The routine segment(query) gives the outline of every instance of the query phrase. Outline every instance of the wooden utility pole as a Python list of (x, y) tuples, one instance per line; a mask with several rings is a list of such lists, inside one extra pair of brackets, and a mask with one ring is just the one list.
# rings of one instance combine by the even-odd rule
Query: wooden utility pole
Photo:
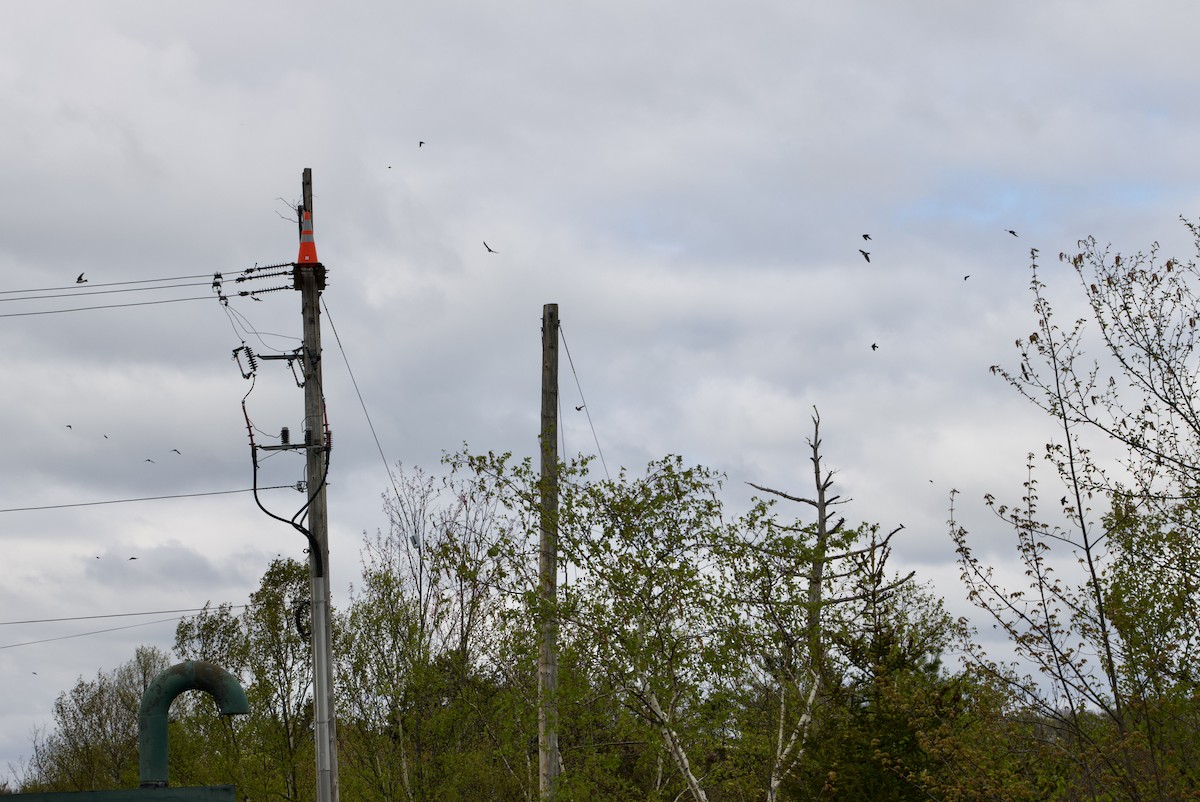
[(294, 271), (294, 287), (301, 292), (301, 309), (303, 321), (303, 365), (305, 408), (305, 445), (307, 460), (306, 476), (308, 493), (307, 528), (310, 534), (309, 556), (312, 621), (315, 745), (317, 769), (317, 802), (338, 802), (339, 798), (332, 672), (333, 661), (330, 600), (328, 530), (326, 491), (329, 451), (327, 438), (321, 364), (320, 295), (325, 286), (325, 268), (317, 259), (313, 237), (311, 169), (305, 167), (302, 178), (301, 240), (299, 256)]
[(558, 355), (559, 321), (557, 304), (545, 304), (543, 308), (540, 453), (540, 522), (539, 601), (541, 638), (538, 681), (539, 709), (539, 786), (541, 802), (553, 802), (560, 766), (558, 742), (557, 677), (557, 640), (558, 628), (557, 605), (558, 489)]

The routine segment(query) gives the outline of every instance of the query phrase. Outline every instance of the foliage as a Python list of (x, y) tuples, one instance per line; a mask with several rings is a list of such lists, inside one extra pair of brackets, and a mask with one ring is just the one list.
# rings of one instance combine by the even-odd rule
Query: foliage
[[(1023, 590), (1003, 586), (971, 551), (965, 530), (951, 522), (964, 578), (977, 605), (989, 612), (1035, 677), (1023, 676), (975, 651), (976, 669), (1004, 691), (1025, 725), (1012, 731), (1042, 756), (1051, 778), (1028, 786), (1054, 799), (1188, 799), (1196, 786), (1195, 671), (1197, 605), (1196, 468), (1200, 462), (1200, 416), (1196, 415), (1197, 333), (1200, 310), (1196, 264), (1158, 257), (1158, 247), (1125, 258), (1087, 238), (1075, 255), (1059, 254), (1076, 274), (1089, 313), (1065, 327), (1059, 326), (1033, 251), (1034, 332), (1017, 341), (1019, 370), (991, 369), (1050, 416), (1060, 432), (1043, 453), (1061, 485), (1059, 504), (1046, 506), (1032, 455), (1020, 503), (1007, 505), (988, 495), (987, 502), (1014, 531), (1028, 584)], [(1111, 510), (1098, 518), (1094, 506), (1106, 504)], [(1184, 221), (1199, 245), (1200, 230)]]
[(36, 734), (23, 791), (78, 791), (136, 787), (138, 780), (138, 712), (142, 695), (154, 677), (169, 665), (167, 654), (151, 647), (139, 647), (131, 660), (111, 672), (99, 672), (94, 680), (80, 679), (72, 689), (59, 695), (53, 709), (54, 730)]

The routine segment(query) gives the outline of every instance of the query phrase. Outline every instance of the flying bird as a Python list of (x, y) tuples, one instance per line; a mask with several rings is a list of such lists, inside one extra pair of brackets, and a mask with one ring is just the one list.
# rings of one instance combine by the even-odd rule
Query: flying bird
[(487, 252), (492, 253), (496, 253), (498, 252), (493, 249), (484, 241), (483, 243)]
[(582, 411), (585, 407), (587, 405), (578, 405), (580, 406), (575, 406), (575, 410), (578, 411)]
[(864, 250), (863, 249), (859, 249), (859, 251), (867, 262), (869, 263), (870, 261), (870, 254)]
[(180, 454), (181, 456), (181, 452), (177, 449), (172, 448), (171, 451), (177, 454)]
[(83, 283), (88, 283), (84, 273), (80, 273), (76, 280), (76, 284)]
[(70, 424), (66, 424), (66, 428), (71, 429), (73, 429), (73, 426)]
[(968, 279), (969, 279), (970, 275), (968, 274), (963, 277), (964, 282), (965, 281)]
[(870, 241), (872, 237), (868, 234), (862, 234), (862, 238), (866, 241)]
[(425, 143), (424, 141), (419, 141), (418, 144), (418, 148), (422, 147)]
[(1015, 237), (1019, 236), (1015, 230), (1008, 229), (1007, 232), (1008, 233)]
[(139, 558), (135, 556), (132, 556), (127, 559), (130, 561), (136, 560)]
[(149, 458), (147, 458), (143, 461), (146, 462), (150, 462), (148, 463), (156, 464), (155, 461)]
[(878, 347), (877, 343), (872, 343), (871, 348), (872, 352), (878, 350), (879, 346)]

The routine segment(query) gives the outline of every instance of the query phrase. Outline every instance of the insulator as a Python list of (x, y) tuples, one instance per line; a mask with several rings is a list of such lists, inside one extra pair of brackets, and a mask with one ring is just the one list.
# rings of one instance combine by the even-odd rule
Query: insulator
[(282, 445), (290, 445), (290, 433), (289, 428), (285, 426), (281, 428), (280, 437)]
[(251, 370), (256, 372), (258, 367), (257, 358), (248, 345), (246, 351)]

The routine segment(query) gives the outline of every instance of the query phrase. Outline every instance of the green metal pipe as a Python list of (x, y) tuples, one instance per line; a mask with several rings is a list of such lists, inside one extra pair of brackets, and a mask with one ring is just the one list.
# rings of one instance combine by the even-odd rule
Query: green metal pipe
[(226, 670), (206, 661), (186, 661), (163, 671), (148, 686), (142, 697), (139, 713), (139, 758), (140, 788), (166, 787), (168, 783), (168, 713), (170, 705), (179, 694), (192, 689), (205, 691), (214, 698), (222, 715), (249, 714), (249, 706), (244, 690), (236, 678)]

